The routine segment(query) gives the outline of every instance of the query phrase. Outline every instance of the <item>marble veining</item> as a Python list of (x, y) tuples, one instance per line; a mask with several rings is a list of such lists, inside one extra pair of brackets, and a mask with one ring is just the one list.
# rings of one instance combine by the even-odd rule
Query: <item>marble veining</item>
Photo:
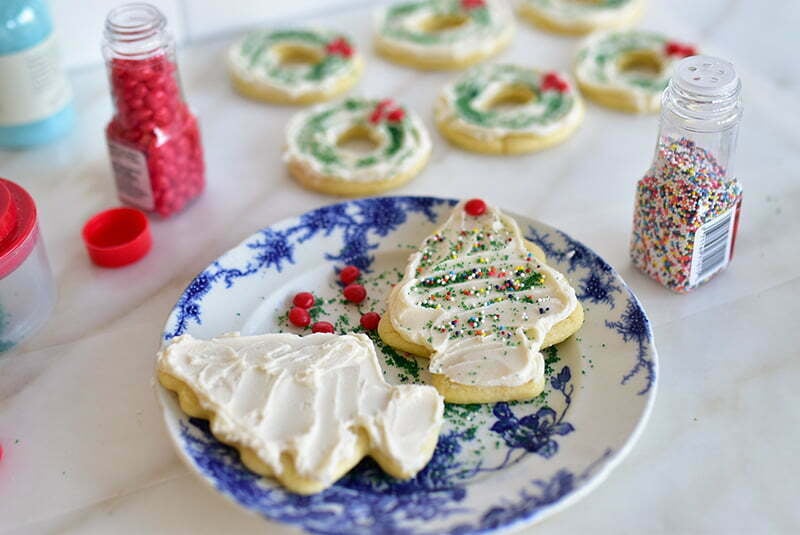
[[(396, 194), (486, 196), (507, 210), (543, 220), (588, 244), (619, 271), (641, 299), (650, 316), (661, 356), (659, 395), (649, 425), (633, 452), (603, 485), (578, 504), (530, 530), (538, 535), (582, 533), (797, 533), (800, 529), (796, 484), (784, 475), (797, 466), (793, 448), (800, 440), (800, 392), (796, 389), (800, 271), (797, 171), (800, 167), (796, 61), (798, 10), (794, 2), (780, 0), (766, 10), (757, 2), (651, 0), (641, 26), (698, 41), (708, 50), (733, 59), (744, 81), (746, 110), (736, 167), (745, 188), (743, 221), (732, 266), (716, 280), (688, 297), (669, 293), (633, 269), (626, 258), (635, 183), (649, 163), (655, 140), (657, 118), (627, 116), (589, 105), (584, 125), (568, 143), (543, 153), (511, 159), (488, 158), (451, 149), (432, 127), (432, 107), (436, 94), (453, 73), (419, 73), (380, 61), (370, 50), (369, 13), (363, 9), (305, 21), (350, 30), (368, 60), (364, 78), (353, 93), (369, 96), (393, 95), (418, 111), (433, 133), (434, 150), (428, 169)], [(111, 113), (104, 69), (86, 69), (72, 74), (79, 120), (71, 136), (53, 145), (26, 152), (0, 152), (0, 175), (21, 182), (38, 201), (44, 238), (58, 280), (60, 300), (47, 329), (0, 360), (0, 441), (6, 453), (0, 463), (0, 533), (217, 533), (221, 532), (290, 534), (298, 531), (246, 514), (203, 486), (178, 460), (167, 437), (150, 384), (162, 323), (187, 283), (215, 257), (259, 228), (335, 201), (304, 190), (291, 181), (280, 160), (284, 126), (296, 109), (266, 106), (236, 97), (224, 76), (222, 58), (229, 39), (223, 37), (180, 50), (182, 78), (189, 101), (200, 117), (209, 169), (209, 191), (180, 218), (154, 222), (155, 249), (142, 263), (115, 272), (91, 267), (78, 239), (81, 225), (92, 213), (117, 204), (101, 129)], [(544, 34), (521, 24), (515, 41), (500, 59), (549, 68), (566, 68), (575, 46), (574, 40)], [(583, 290), (591, 306), (612, 307), (622, 322), (626, 307), (603, 299), (602, 281), (587, 281)]]

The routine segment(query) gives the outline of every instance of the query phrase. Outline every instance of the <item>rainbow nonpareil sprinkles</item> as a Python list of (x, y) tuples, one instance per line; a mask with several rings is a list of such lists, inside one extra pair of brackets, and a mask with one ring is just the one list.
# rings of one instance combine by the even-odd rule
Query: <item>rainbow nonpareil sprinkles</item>
[[(660, 140), (654, 162), (648, 173), (638, 182), (631, 245), (631, 257), (637, 267), (667, 288), (683, 293), (708, 279), (726, 264), (731, 254), (738, 221), (737, 210), (741, 201), (741, 185), (734, 177), (728, 177), (724, 168), (719, 165), (715, 156), (686, 138), (677, 139), (666, 137)], [(701, 253), (706, 254), (706, 270), (699, 263), (704, 259), (697, 260)], [(713, 249), (716, 239), (728, 241)]]

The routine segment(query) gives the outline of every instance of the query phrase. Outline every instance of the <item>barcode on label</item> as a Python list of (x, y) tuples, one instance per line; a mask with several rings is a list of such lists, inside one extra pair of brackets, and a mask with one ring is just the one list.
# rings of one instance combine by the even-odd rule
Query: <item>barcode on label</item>
[(694, 286), (704, 281), (726, 266), (730, 259), (733, 231), (735, 209), (731, 209), (705, 224), (696, 233), (694, 243), (694, 250), (689, 281), (689, 286)]

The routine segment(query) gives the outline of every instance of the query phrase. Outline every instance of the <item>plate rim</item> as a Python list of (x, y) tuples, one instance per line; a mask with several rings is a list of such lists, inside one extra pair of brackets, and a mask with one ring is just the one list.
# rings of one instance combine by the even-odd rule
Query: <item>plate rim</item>
[[(651, 322), (639, 298), (614, 267), (608, 264), (614, 276), (623, 283), (622, 291), (639, 307), (647, 320), (647, 332), (653, 372), (652, 381), (644, 394), (646, 401), (633, 429), (625, 439), (621, 448), (613, 450), (607, 455), (591, 462), (603, 461), (591, 475), (572, 490), (554, 502), (520, 515), (509, 522), (499, 526), (487, 528), (479, 528), (466, 532), (475, 534), (504, 533), (524, 526), (531, 526), (555, 515), (580, 501), (599, 487), (629, 454), (639, 441), (650, 418), (658, 393), (659, 359)], [(301, 524), (290, 524), (269, 517), (241, 503), (232, 495), (216, 487), (212, 478), (203, 473), (182, 446), (179, 434), (173, 432), (170, 418), (171, 404), (176, 403), (174, 394), (161, 385), (154, 372), (152, 387), (161, 410), (164, 427), (179, 457), (193, 475), (239, 509), (255, 516), (276, 524), (305, 531)], [(458, 200), (434, 195), (380, 195), (339, 201), (325, 204), (278, 220), (255, 230), (217, 256), (188, 282), (179, 295), (178, 299), (167, 315), (160, 337), (159, 350), (163, 347), (169, 323), (182, 297), (195, 279), (222, 257), (241, 247), (263, 230), (284, 226), (315, 210), (362, 201), (392, 198), (430, 199), (452, 203)], [(557, 233), (566, 239), (579, 244), (596, 257), (605, 261), (595, 250), (555, 227), (535, 218), (500, 209), (519, 224), (520, 218)]]

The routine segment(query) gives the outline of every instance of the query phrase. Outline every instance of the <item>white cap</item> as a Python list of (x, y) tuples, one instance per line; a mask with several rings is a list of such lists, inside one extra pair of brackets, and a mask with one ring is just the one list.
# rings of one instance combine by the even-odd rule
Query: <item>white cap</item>
[(710, 96), (726, 96), (736, 92), (739, 86), (739, 79), (731, 62), (711, 56), (697, 55), (685, 58), (678, 63), (675, 72), (674, 77), (680, 86), (693, 93)]

